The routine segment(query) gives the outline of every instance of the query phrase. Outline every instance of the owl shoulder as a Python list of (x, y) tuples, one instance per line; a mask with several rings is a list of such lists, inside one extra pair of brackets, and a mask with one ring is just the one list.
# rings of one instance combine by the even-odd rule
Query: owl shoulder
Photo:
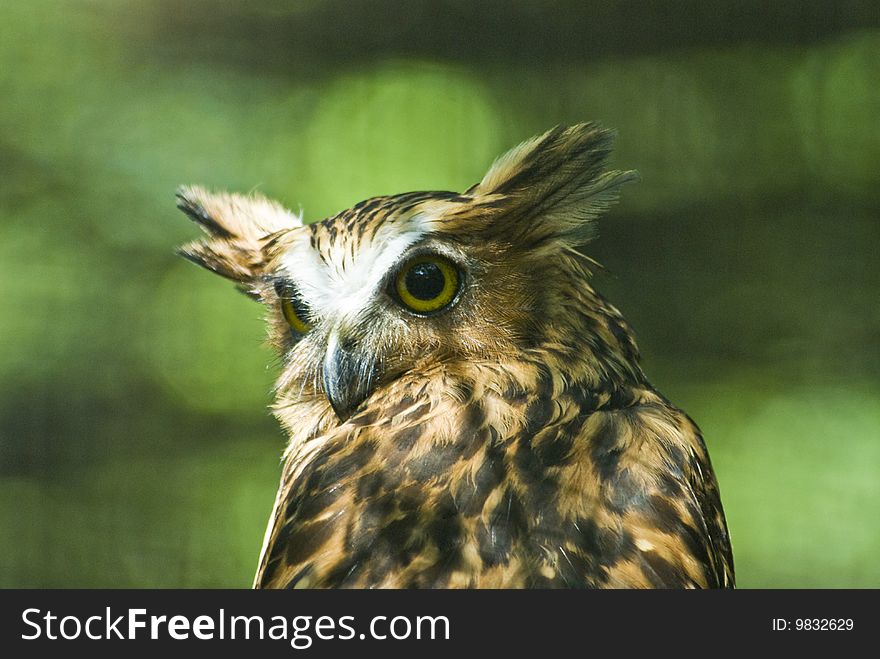
[(583, 503), (593, 507), (592, 517), (600, 528), (610, 529), (625, 550), (608, 568), (608, 585), (626, 587), (728, 587), (733, 585), (733, 563), (726, 523), (721, 506), (715, 475), (700, 431), (691, 419), (655, 392), (647, 389), (636, 394), (632, 405), (597, 410), (586, 418), (580, 429), (574, 458), (568, 470), (574, 481), (569, 487), (594, 493)]

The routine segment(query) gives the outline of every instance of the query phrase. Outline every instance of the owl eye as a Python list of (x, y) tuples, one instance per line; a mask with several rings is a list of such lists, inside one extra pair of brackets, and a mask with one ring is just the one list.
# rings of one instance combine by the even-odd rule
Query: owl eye
[(306, 306), (294, 291), (282, 285), (276, 285), (276, 291), (280, 298), (281, 311), (285, 319), (294, 333), (298, 335), (304, 335), (311, 329), (312, 325), (308, 320), (308, 310)]
[(398, 273), (394, 282), (394, 291), (400, 302), (412, 312), (425, 315), (437, 312), (450, 305), (455, 299), (459, 289), (460, 279), (458, 269), (450, 262), (442, 257), (432, 255), (417, 257), (405, 264)]

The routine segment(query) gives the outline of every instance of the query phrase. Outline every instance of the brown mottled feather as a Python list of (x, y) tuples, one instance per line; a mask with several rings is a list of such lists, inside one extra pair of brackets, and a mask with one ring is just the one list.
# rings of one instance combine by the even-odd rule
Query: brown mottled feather
[[(520, 587), (724, 587), (733, 585), (732, 557), (715, 482), (702, 439), (692, 422), (644, 383), (620, 389), (596, 388), (576, 379), (557, 390), (545, 361), (509, 364), (503, 373), (493, 363), (445, 366), (395, 381), (362, 412), (315, 441), (319, 447), (304, 466), (295, 453), (286, 462), (269, 544), (255, 583), (260, 587)], [(470, 392), (465, 400), (449, 392)]]

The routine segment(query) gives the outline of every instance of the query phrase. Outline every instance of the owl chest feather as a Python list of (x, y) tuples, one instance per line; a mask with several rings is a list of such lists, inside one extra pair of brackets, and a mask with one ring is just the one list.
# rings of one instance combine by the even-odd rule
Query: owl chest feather
[(687, 419), (650, 391), (591, 391), (576, 384), (557, 391), (552, 381), (533, 380), (531, 389), (509, 383), (503, 388), (459, 377), (442, 382), (443, 395), (433, 396), (428, 389), (378, 400), (333, 432), (300, 463), (292, 454), (277, 511), (272, 551), (265, 559), (261, 585), (287, 587), (578, 587), (723, 585), (726, 531), (711, 499), (714, 483), (710, 467), (701, 468), (712, 482), (691, 483), (705, 455), (699, 435), (687, 436)]

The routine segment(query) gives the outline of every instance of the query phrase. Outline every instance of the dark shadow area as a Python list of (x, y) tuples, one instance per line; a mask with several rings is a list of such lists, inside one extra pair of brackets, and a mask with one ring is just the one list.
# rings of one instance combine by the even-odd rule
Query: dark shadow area
[(851, 30), (880, 26), (876, 3), (866, 0), (848, 0), (833, 3), (816, 0), (721, 2), (652, 0), (635, 3), (618, 0), (603, 2), (507, 2), (500, 0), (481, 2), (419, 0), (403, 3), (387, 0), (359, 3), (336, 0), (298, 3), (295, 8), (284, 2), (261, 3), (164, 0), (148, 11), (148, 19), (132, 29), (142, 30), (148, 44), (162, 43), (161, 48), (150, 49), (150, 56), (194, 59), (284, 75), (319, 77), (334, 74), (338, 69), (390, 58), (417, 58), (472, 65), (570, 65), (606, 59), (653, 55), (671, 50), (714, 48), (739, 44), (768, 45), (809, 45)]

